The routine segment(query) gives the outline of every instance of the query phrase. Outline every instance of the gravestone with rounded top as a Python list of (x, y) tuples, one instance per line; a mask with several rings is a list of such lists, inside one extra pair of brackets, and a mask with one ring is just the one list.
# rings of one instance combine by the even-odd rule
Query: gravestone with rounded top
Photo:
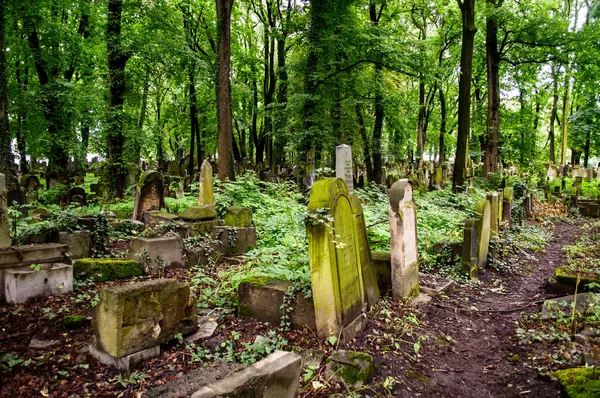
[(356, 228), (352, 201), (346, 185), (342, 179), (328, 178), (323, 180), (316, 181), (311, 189), (308, 209), (312, 217), (312, 222), (307, 223), (307, 231), (309, 242), (309, 259), (317, 329), (317, 335), (321, 338), (332, 336), (339, 336), (342, 344), (349, 341), (364, 328), (366, 317), (364, 313), (365, 304), (363, 279), (360, 267), (360, 259), (356, 243)]
[(413, 193), (412, 182), (407, 179), (403, 179), (395, 182), (389, 191), (389, 213), (392, 272), (392, 295), (395, 300), (410, 298), (418, 294), (419, 273), (418, 266), (418, 254), (415, 205), (413, 199)]
[(153, 170), (149, 170), (141, 174), (140, 179), (137, 185), (133, 213), (133, 220), (141, 220), (142, 216), (145, 211), (160, 210), (164, 205), (164, 197), (163, 176), (157, 171)]
[(199, 189), (198, 204), (199, 206), (208, 205), (214, 205), (214, 195), (213, 176), (213, 172), (212, 167), (209, 162), (205, 159), (202, 164), (200, 170), (200, 180)]

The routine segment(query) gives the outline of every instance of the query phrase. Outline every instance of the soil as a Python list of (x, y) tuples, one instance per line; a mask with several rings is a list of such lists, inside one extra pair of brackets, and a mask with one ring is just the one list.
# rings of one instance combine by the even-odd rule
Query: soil
[[(515, 332), (522, 313), (533, 313), (539, 310), (542, 300), (558, 296), (556, 292), (547, 289), (547, 280), (564, 260), (563, 246), (572, 243), (579, 234), (580, 226), (566, 223), (555, 225), (554, 236), (545, 253), (532, 254), (521, 251), (512, 255), (512, 263), (501, 271), (486, 270), (478, 274), (478, 280), (457, 286), (447, 295), (435, 297), (427, 304), (416, 308), (391, 301), (387, 296), (372, 310), (367, 329), (346, 348), (371, 354), (378, 367), (374, 375), (358, 392), (361, 396), (432, 397), (560, 397), (559, 388), (549, 379), (540, 377), (531, 360), (531, 347), (520, 345)], [(0, 305), (0, 358), (8, 355), (23, 361), (9, 366), (6, 360), (0, 362), (0, 397), (50, 396), (54, 397), (113, 396), (133, 397), (139, 392), (174, 381), (207, 364), (191, 361), (191, 352), (177, 342), (161, 348), (161, 356), (142, 364), (136, 371), (137, 378), (101, 364), (88, 355), (86, 347), (92, 336), (89, 320), (93, 311), (89, 304), (95, 293), (105, 286), (118, 282), (91, 285), (87, 296), (80, 290), (67, 295), (32, 300), (20, 305)], [(206, 348), (215, 347), (232, 338), (234, 330), (240, 336), (233, 348), (241, 350), (244, 343), (252, 343), (258, 335), (267, 336), (273, 327), (255, 321), (224, 314), (219, 320), (218, 334), (206, 343)], [(300, 397), (348, 396), (349, 391), (338, 383), (324, 379), (322, 367), (301, 383)], [(317, 340), (311, 331), (282, 331), (283, 337), (297, 350), (322, 350), (327, 357), (335, 347)], [(84, 315), (89, 322), (77, 330), (67, 330), (62, 323), (63, 315)], [(42, 350), (28, 349), (31, 339), (57, 340), (55, 346)], [(166, 276), (189, 281), (187, 272), (169, 271)]]

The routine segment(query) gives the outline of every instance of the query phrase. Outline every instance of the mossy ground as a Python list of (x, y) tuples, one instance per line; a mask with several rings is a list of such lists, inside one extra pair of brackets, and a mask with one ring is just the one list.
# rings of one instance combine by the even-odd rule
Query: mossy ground
[(600, 369), (590, 368), (573, 368), (556, 371), (550, 375), (557, 377), (565, 396), (569, 398), (590, 398), (600, 396)]
[(98, 259), (79, 259), (74, 262), (73, 267), (73, 273), (76, 278), (90, 278), (96, 281), (104, 282), (114, 280), (134, 277), (143, 275), (138, 263), (134, 260), (116, 259)]

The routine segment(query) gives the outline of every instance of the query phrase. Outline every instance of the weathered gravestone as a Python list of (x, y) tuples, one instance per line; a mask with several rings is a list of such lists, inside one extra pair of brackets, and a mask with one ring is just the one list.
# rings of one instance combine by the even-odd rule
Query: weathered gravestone
[(74, 187), (70, 189), (69, 194), (68, 203), (71, 204), (75, 203), (81, 206), (85, 206), (87, 202), (87, 194), (83, 188), (79, 187)]
[(480, 200), (477, 204), (475, 209), (477, 214), (475, 218), (477, 223), (477, 264), (479, 269), (484, 268), (487, 263), (487, 259), (489, 247), (490, 235), (491, 209), (490, 201), (484, 200)]
[(256, 229), (253, 225), (252, 220), (252, 213), (250, 209), (238, 206), (233, 206), (227, 209), (224, 222), (225, 226), (214, 226), (212, 230), (212, 239), (221, 242), (222, 252), (228, 255), (235, 255), (242, 254), (251, 249), (256, 247)]
[[(356, 228), (352, 202), (346, 185), (343, 180), (336, 178), (329, 178), (315, 182), (310, 192), (309, 211), (314, 217), (314, 221), (307, 224), (307, 232), (309, 240), (309, 257), (317, 330), (317, 335), (321, 338), (332, 336), (339, 336), (342, 344), (348, 342), (361, 331), (366, 323), (364, 288), (356, 242)], [(324, 215), (322, 209), (327, 209)]]
[(213, 171), (210, 163), (205, 159), (201, 166), (200, 173), (200, 177), (198, 202), (198, 206), (192, 206), (183, 211), (179, 216), (183, 220), (190, 222), (209, 220), (213, 219), (217, 217), (214, 201)]
[(343, 144), (336, 147), (336, 177), (342, 179), (346, 183), (349, 193), (351, 194), (354, 192), (353, 175), (352, 150), (350, 146)]
[(16, 202), (17, 207), (18, 206), (23, 205), (27, 202), (26, 201), (25, 193), (19, 189), (14, 189), (16, 190), (11, 190), (7, 192), (7, 202), (9, 206), (14, 206)]
[(493, 237), (494, 236), (498, 235), (499, 229), (499, 223), (498, 204), (499, 200), (498, 193), (493, 192), (486, 195), (486, 199), (490, 204), (490, 231)]
[(164, 206), (164, 200), (163, 175), (154, 170), (149, 170), (141, 174), (136, 190), (136, 194), (133, 211), (133, 220), (141, 220), (144, 211), (159, 210)]
[(172, 339), (178, 334), (186, 335), (197, 329), (197, 309), (195, 300), (186, 284), (172, 279), (158, 279), (143, 282), (108, 288), (103, 290), (100, 295), (100, 301), (93, 311), (92, 326), (94, 333), (90, 353), (102, 363), (127, 370), (137, 362), (160, 354), (160, 345)]
[(8, 214), (7, 196), (7, 192), (5, 176), (4, 174), (0, 174), (0, 249), (6, 248), (10, 247), (10, 234)]
[(130, 247), (127, 254), (127, 258), (138, 261), (144, 270), (148, 273), (157, 273), (162, 271), (167, 268), (186, 268), (186, 262), (183, 256), (183, 241), (180, 235), (155, 238), (133, 238), (130, 242)]
[(315, 149), (313, 148), (308, 152), (305, 169), (305, 174), (303, 178), (303, 186), (306, 191), (310, 190), (316, 180), (315, 175), (315, 168), (316, 170), (315, 161)]
[(475, 272), (477, 271), (478, 265), (477, 251), (478, 247), (477, 240), (478, 242), (478, 237), (477, 222), (475, 218), (472, 218), (465, 221), (463, 240), (462, 268), (464, 273), (468, 274), (470, 277), (474, 277)]
[(416, 212), (413, 197), (412, 183), (405, 178), (394, 183), (389, 192), (389, 211), (392, 275), (392, 294), (394, 299), (399, 300), (413, 297), (418, 294), (419, 284), (418, 253), (416, 223)]

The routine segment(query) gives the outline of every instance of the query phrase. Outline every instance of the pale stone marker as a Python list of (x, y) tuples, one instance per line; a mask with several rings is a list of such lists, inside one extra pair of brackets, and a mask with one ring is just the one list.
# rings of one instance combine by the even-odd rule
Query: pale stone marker
[(397, 300), (409, 298), (418, 294), (419, 273), (418, 266), (418, 254), (415, 206), (413, 200), (413, 192), (412, 183), (406, 179), (395, 181), (389, 192), (389, 216), (390, 226), (392, 289), (393, 298)]
[(305, 170), (305, 174), (303, 178), (303, 183), (305, 190), (309, 190), (315, 182), (316, 177), (315, 176), (315, 149), (313, 148), (308, 152)]
[(4, 174), (0, 174), (0, 249), (10, 247), (10, 231), (9, 226), (8, 211), (7, 196), (8, 192), (6, 186), (6, 180)]
[(486, 199), (490, 204), (490, 231), (493, 236), (498, 234), (499, 230), (498, 219), (499, 221), (498, 208), (498, 200), (499, 202), (498, 194), (495, 192), (486, 194)]
[(484, 268), (487, 263), (487, 259), (489, 247), (490, 234), (491, 206), (489, 200), (480, 200), (476, 206), (476, 212), (477, 214), (475, 218), (477, 223), (477, 256), (478, 268), (480, 269)]
[(347, 186), (350, 194), (354, 193), (353, 178), (352, 149), (350, 146), (343, 144), (336, 147), (336, 177), (343, 179)]
[(476, 219), (472, 218), (467, 220), (466, 220), (464, 229), (463, 242), (463, 247), (462, 264), (463, 272), (467, 274), (471, 277), (473, 277), (477, 269), (478, 262), (477, 257), (477, 240), (478, 234)]
[(133, 220), (141, 220), (144, 211), (159, 210), (164, 206), (164, 200), (163, 175), (154, 170), (150, 170), (143, 173), (142, 174), (136, 188), (136, 193), (133, 212)]
[(200, 180), (199, 189), (198, 204), (199, 206), (208, 205), (214, 205), (214, 195), (213, 176), (213, 172), (212, 167), (209, 162), (205, 159), (202, 164), (200, 170)]
[[(321, 338), (332, 336), (340, 336), (342, 344), (349, 341), (363, 329), (367, 319), (363, 311), (365, 304), (363, 283), (356, 243), (356, 229), (352, 203), (347, 187), (343, 180), (336, 178), (330, 178), (316, 181), (311, 189), (308, 207), (309, 212), (314, 215), (314, 221), (307, 224), (307, 233), (309, 241), (309, 257), (317, 330), (317, 335)], [(327, 213), (322, 215), (322, 209), (327, 209)]]

